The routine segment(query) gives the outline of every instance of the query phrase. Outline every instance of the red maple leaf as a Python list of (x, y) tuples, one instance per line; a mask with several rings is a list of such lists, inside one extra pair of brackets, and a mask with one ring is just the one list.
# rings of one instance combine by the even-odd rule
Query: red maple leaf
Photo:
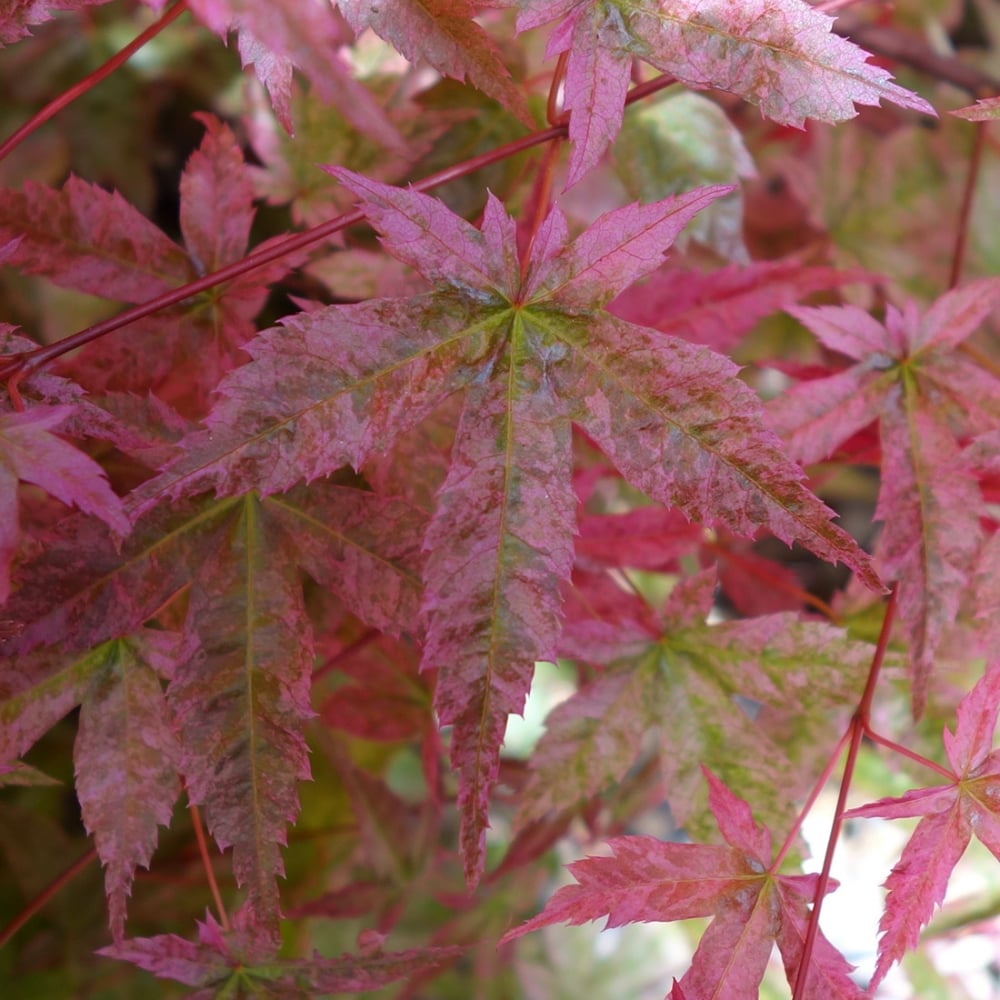
[[(635, 922), (662, 922), (714, 915), (675, 994), (693, 1000), (757, 1000), (759, 987), (775, 942), (781, 953), (789, 983), (796, 982), (817, 875), (779, 875), (771, 859), (771, 834), (754, 821), (748, 804), (733, 794), (708, 769), (703, 769), (709, 788), (709, 803), (727, 846), (665, 842), (644, 835), (611, 839), (612, 857), (591, 857), (568, 866), (579, 884), (559, 889), (538, 916), (503, 937), (501, 944), (553, 923), (579, 924), (607, 916), (607, 928)], [(864, 993), (849, 979), (850, 966), (821, 933), (817, 937), (803, 997), (813, 1000), (860, 1000)]]
[(518, 258), (514, 222), (491, 196), (480, 232), (432, 198), (334, 170), (361, 198), (387, 249), (438, 287), (428, 295), (312, 310), (262, 334), (247, 348), (255, 360), (225, 380), (208, 428), (182, 442), (183, 456), (134, 494), (134, 510), (213, 485), (221, 494), (279, 490), (377, 455), (459, 389), (466, 393), (449, 465), (424, 542), (428, 551), (423, 609), (426, 630), (423, 668), (440, 670), (434, 703), (443, 725), (453, 725), (452, 760), (460, 775), (459, 800), (467, 878), (475, 882), (483, 870), (488, 801), (508, 714), (522, 710), (536, 660), (553, 656), (560, 628), (560, 587), (572, 568), (575, 499), (571, 485), (571, 424), (580, 424), (630, 482), (687, 515), (748, 536), (764, 525), (785, 542), (800, 541), (822, 556), (854, 566), (870, 586), (879, 586), (857, 544), (829, 521), (832, 513), (803, 486), (800, 473), (760, 424), (761, 405), (728, 360), (704, 348), (624, 322), (600, 310), (617, 292), (654, 269), (685, 223), (728, 188), (707, 188), (644, 206), (632, 205), (605, 214), (572, 243), (558, 209), (543, 223), (523, 268)]
[(846, 40), (830, 33), (833, 19), (797, 0), (745, 0), (737, 5), (727, 0), (638, 0), (625, 6), (600, 0), (504, 0), (505, 5), (521, 7), (517, 23), (520, 32), (558, 19), (545, 54), (569, 53), (566, 71), (566, 105), (571, 112), (569, 135), (575, 146), (567, 180), (570, 185), (593, 167), (618, 133), (633, 59), (642, 59), (694, 89), (717, 88), (735, 93), (758, 105), (766, 118), (800, 128), (808, 117), (833, 123), (856, 115), (855, 104), (877, 104), (881, 98), (931, 115), (936, 113), (924, 99), (892, 83), (888, 71), (867, 62), (868, 54)]
[(961, 597), (980, 546), (983, 501), (969, 463), (961, 457), (960, 438), (993, 429), (998, 414), (996, 378), (956, 349), (978, 326), (1000, 300), (1000, 281), (988, 278), (944, 294), (922, 317), (911, 302), (902, 312), (889, 306), (884, 325), (856, 306), (788, 308), (828, 348), (856, 360), (850, 368), (824, 379), (812, 380), (784, 393), (768, 406), (771, 425), (786, 441), (792, 456), (807, 464), (824, 458), (850, 436), (878, 418), (882, 453), (882, 478), (876, 518), (885, 522), (877, 550), (887, 575), (899, 579), (899, 611), (911, 639), (914, 711), (922, 711), (935, 653), (946, 630), (955, 620)]
[(944, 730), (943, 743), (956, 780), (949, 784), (914, 789), (900, 797), (885, 798), (845, 813), (845, 817), (879, 817), (891, 819), (922, 816), (885, 884), (889, 891), (880, 925), (881, 935), (877, 964), (870, 988), (874, 989), (894, 963), (918, 943), (920, 929), (929, 922), (935, 906), (942, 902), (951, 872), (963, 854), (973, 834), (1000, 860), (1000, 751), (993, 750), (993, 738), (1000, 709), (1000, 664), (993, 664), (959, 705), (954, 733)]

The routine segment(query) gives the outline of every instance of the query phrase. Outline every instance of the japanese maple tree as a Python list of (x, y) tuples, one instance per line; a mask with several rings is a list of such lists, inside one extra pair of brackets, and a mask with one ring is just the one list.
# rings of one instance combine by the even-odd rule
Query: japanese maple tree
[[(963, 45), (996, 55), (1000, 28), (981, 4), (812, 4), (799, 0), (240, 0), (12, 2), (0, 8), (0, 293), (0, 908), (0, 974), (18, 996), (310, 997), (376, 991), (402, 997), (605, 995), (563, 925), (702, 922), (661, 933), (690, 946), (630, 988), (626, 963), (612, 964), (607, 994), (743, 1000), (784, 982), (793, 999), (872, 996), (919, 942), (973, 836), (1000, 858), (996, 822), (1000, 539), (995, 518), (1000, 451), (998, 164), (989, 131), (1000, 85)], [(824, 911), (835, 855), (848, 819), (921, 817), (890, 874), (873, 969), (855, 971)], [(823, 856), (811, 869), (804, 829), (824, 796), (837, 798)], [(543, 705), (544, 729), (524, 738), (511, 720)], [(933, 933), (996, 919), (989, 901)], [(928, 963), (909, 974), (917, 991), (944, 982)], [(558, 859), (577, 881), (558, 889)]]

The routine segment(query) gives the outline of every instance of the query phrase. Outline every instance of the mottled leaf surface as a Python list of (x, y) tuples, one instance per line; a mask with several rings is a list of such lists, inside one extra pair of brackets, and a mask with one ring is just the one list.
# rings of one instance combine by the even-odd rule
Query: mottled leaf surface
[(642, 59), (694, 89), (713, 88), (730, 91), (759, 106), (763, 115), (777, 122), (802, 128), (807, 117), (834, 123), (856, 115), (855, 104), (871, 105), (883, 100), (934, 115), (933, 109), (924, 99), (891, 82), (890, 73), (871, 62), (863, 50), (830, 32), (834, 20), (799, 0), (754, 0), (737, 4), (722, 0), (614, 0), (589, 0), (574, 5), (561, 0), (510, 0), (509, 5), (519, 7), (518, 27), (522, 31), (560, 18), (549, 39), (547, 55), (568, 54), (566, 73), (566, 104), (571, 113), (570, 136), (575, 145), (569, 175), (571, 185), (596, 163), (621, 128), (623, 104), (633, 58)]
[[(653, 752), (674, 820), (694, 834), (708, 830), (700, 770), (702, 764), (741, 784), (757, 815), (779, 829), (794, 819), (797, 797), (807, 791), (777, 777), (818, 742), (834, 743), (838, 735), (830, 711), (850, 690), (860, 690), (871, 647), (851, 642), (831, 626), (782, 614), (709, 626), (704, 623), (711, 604), (714, 574), (704, 573), (679, 585), (667, 606), (662, 630), (648, 635), (640, 646), (627, 610), (617, 623), (619, 649), (593, 643), (592, 623), (575, 615), (567, 625), (565, 652), (602, 668), (595, 678), (554, 709), (546, 719), (546, 731), (529, 763), (529, 776), (519, 800), (518, 828), (551, 812), (577, 806), (594, 795), (611, 789)], [(761, 710), (765, 706), (796, 721), (772, 729)], [(733, 739), (749, 750), (734, 761), (731, 751)], [(596, 604), (585, 591), (585, 603)]]
[(974, 834), (1000, 860), (1000, 756), (992, 747), (1000, 703), (1000, 666), (993, 664), (960, 703), (954, 733), (944, 730), (943, 739), (949, 763), (955, 775), (955, 783), (915, 789), (898, 798), (887, 798), (849, 811), (846, 816), (895, 818), (922, 817), (885, 884), (889, 894), (881, 921), (878, 960), (871, 986), (873, 990), (896, 961), (917, 944), (921, 928), (929, 922), (935, 907), (941, 904), (951, 874)]
[(117, 193), (111, 193), (72, 175), (59, 191), (29, 180), (21, 191), (0, 188), (0, 243), (18, 236), (22, 239), (5, 263), (18, 267), (27, 273), (44, 275), (58, 284), (95, 295), (130, 302), (142, 302), (196, 277), (187, 254)]
[(312, 648), (292, 546), (280, 533), (270, 530), (258, 500), (251, 495), (205, 540), (206, 558), (192, 587), (186, 632), (191, 636), (191, 654), (179, 663), (167, 694), (184, 749), (181, 764), (191, 802), (203, 806), (208, 825), (221, 848), (233, 848), (233, 866), (238, 884), (246, 887), (252, 920), (276, 940), (280, 910), (276, 878), (284, 873), (279, 847), (286, 842), (286, 827), (298, 814), (297, 782), (310, 776), (303, 727), (312, 714), (309, 703)]
[(922, 317), (912, 302), (901, 312), (890, 305), (884, 325), (854, 306), (789, 309), (826, 347), (855, 360), (854, 365), (827, 378), (806, 382), (782, 394), (767, 407), (772, 426), (783, 436), (792, 455), (807, 463), (825, 458), (848, 437), (878, 418), (884, 461), (876, 516), (885, 523), (878, 550), (887, 577), (899, 579), (899, 610), (911, 641), (914, 710), (922, 710), (936, 649), (956, 617), (963, 587), (971, 574), (979, 544), (983, 500), (971, 470), (961, 457), (959, 436), (990, 426), (989, 403), (996, 393), (996, 379), (956, 350), (995, 307), (1000, 291), (995, 279), (984, 279), (944, 294)]
[(133, 874), (138, 865), (148, 868), (157, 840), (157, 827), (168, 825), (179, 788), (177, 769), (181, 753), (159, 679), (141, 637), (113, 642), (109, 668), (92, 682), (82, 705), (75, 751), (76, 787), (85, 826), (92, 835), (104, 867), (111, 928), (115, 941), (123, 940), (126, 900), (130, 893)]
[[(689, 970), (679, 982), (681, 994), (694, 1000), (725, 997), (734, 1000), (755, 1000), (774, 942), (781, 950), (790, 983), (794, 983), (801, 954), (801, 933), (808, 919), (808, 904), (815, 890), (815, 875), (780, 875), (771, 862), (771, 834), (753, 820), (749, 806), (706, 769), (711, 809), (727, 846), (664, 842), (648, 836), (619, 837), (608, 842), (614, 856), (588, 858), (568, 866), (578, 884), (562, 888), (549, 901), (541, 914), (504, 936), (506, 941), (551, 924), (565, 922), (575, 925), (607, 916), (607, 928), (635, 922), (668, 921), (714, 916), (698, 947)], [(821, 936), (817, 952), (822, 956), (822, 971), (811, 966), (803, 996), (816, 1000), (860, 999), (864, 993), (849, 979), (849, 966)]]
[(348, 463), (358, 467), (459, 389), (466, 390), (451, 461), (425, 541), (431, 553), (425, 576), (426, 669), (439, 671), (435, 705), (444, 722), (454, 724), (452, 754), (460, 779), (467, 878), (475, 882), (482, 869), (488, 792), (495, 780), (506, 716), (521, 709), (535, 660), (552, 656), (559, 633), (559, 586), (570, 574), (575, 501), (570, 490), (570, 422), (583, 425), (630, 481), (691, 517), (752, 535), (762, 524), (787, 542), (799, 540), (826, 558), (843, 560), (878, 585), (857, 545), (830, 522), (830, 512), (803, 487), (800, 470), (782, 457), (776, 440), (762, 425), (758, 400), (735, 376), (735, 366), (709, 351), (597, 312), (618, 291), (652, 271), (687, 220), (727, 189), (704, 189), (646, 206), (630, 205), (604, 215), (572, 243), (558, 211), (544, 221), (521, 279), (512, 221), (492, 198), (478, 230), (425, 195), (396, 189), (338, 170), (332, 171), (360, 195), (387, 248), (442, 287), (420, 297), (332, 307), (297, 316), (248, 345), (254, 361), (228, 378), (207, 429), (190, 437), (179, 460), (136, 494), (136, 510), (178, 494), (213, 486), (221, 493), (280, 490)]

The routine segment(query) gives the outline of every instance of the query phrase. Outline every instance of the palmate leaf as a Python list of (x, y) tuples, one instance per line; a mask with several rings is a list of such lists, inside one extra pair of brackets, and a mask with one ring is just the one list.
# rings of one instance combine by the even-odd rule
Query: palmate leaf
[(892, 83), (888, 71), (867, 62), (868, 54), (830, 31), (834, 20), (800, 0), (669, 0), (505, 0), (504, 5), (520, 8), (517, 25), (521, 31), (559, 20), (548, 43), (547, 56), (568, 53), (565, 105), (571, 110), (570, 137), (575, 145), (567, 183), (574, 183), (597, 162), (621, 128), (624, 99), (634, 57), (645, 60), (693, 89), (715, 88), (732, 92), (760, 106), (763, 115), (780, 123), (801, 128), (806, 118), (835, 122), (855, 116), (855, 104), (877, 104), (881, 99), (934, 115), (927, 101)]
[[(780, 875), (771, 860), (771, 834), (754, 821), (749, 806), (705, 768), (711, 810), (727, 846), (663, 842), (648, 836), (618, 837), (609, 842), (614, 857), (591, 857), (568, 866), (578, 883), (558, 890), (541, 914), (504, 936), (501, 943), (559, 921), (577, 925), (606, 916), (608, 928), (634, 922), (671, 921), (712, 915), (714, 919), (702, 937), (689, 969), (673, 993), (694, 1000), (755, 1000), (775, 942), (781, 952), (789, 983), (796, 982), (817, 875)], [(864, 993), (849, 979), (850, 966), (819, 932), (802, 995), (809, 1000), (860, 1000)]]
[(1000, 281), (984, 279), (944, 294), (922, 317), (911, 303), (902, 313), (890, 305), (884, 326), (858, 307), (789, 308), (828, 348), (856, 360), (848, 370), (797, 386), (769, 404), (771, 425), (787, 440), (791, 454), (806, 463), (825, 458), (836, 446), (878, 417), (884, 464), (876, 517), (885, 523), (878, 547), (887, 574), (899, 578), (899, 612), (911, 642), (914, 709), (919, 713), (924, 702), (935, 653), (947, 629), (954, 623), (963, 589), (973, 569), (981, 536), (982, 495), (970, 468), (960, 457), (959, 437), (994, 427), (998, 383), (995, 378), (953, 348), (966, 339), (1000, 301)]
[(870, 817), (895, 818), (922, 817), (884, 885), (889, 890), (881, 922), (878, 958), (870, 989), (874, 989), (895, 962), (917, 944), (921, 928), (930, 920), (935, 906), (942, 902), (950, 875), (974, 835), (1000, 860), (1000, 754), (992, 748), (1000, 704), (1000, 665), (994, 663), (959, 705), (954, 733), (944, 730), (943, 740), (949, 763), (956, 777), (953, 784), (913, 789), (900, 798), (887, 798), (846, 812), (844, 817)]
[(830, 523), (831, 512), (803, 487), (800, 470), (782, 457), (777, 440), (762, 428), (757, 397), (735, 377), (736, 367), (713, 352), (597, 312), (618, 291), (656, 267), (676, 234), (699, 209), (729, 190), (713, 187), (645, 206), (632, 205), (607, 214), (571, 244), (562, 215), (555, 211), (540, 228), (522, 282), (513, 222), (491, 198), (480, 232), (428, 196), (394, 189), (340, 170), (334, 172), (361, 196), (388, 249), (441, 287), (426, 296), (325, 308), (289, 319), (248, 346), (254, 361), (227, 378), (207, 429), (189, 437), (178, 460), (136, 494), (135, 511), (195, 490), (272, 492), (327, 473), (344, 463), (360, 466), (458, 389), (467, 390), (449, 471), (428, 530), (424, 606), (427, 631), (423, 668), (439, 671), (435, 704), (444, 724), (453, 724), (452, 757), (460, 776), (466, 875), (474, 883), (482, 871), (488, 792), (496, 777), (499, 747), (507, 715), (522, 706), (535, 660), (552, 655), (559, 630), (558, 589), (571, 567), (574, 501), (570, 488), (571, 422), (583, 426), (631, 482), (691, 517), (751, 535), (763, 524), (786, 542), (800, 541), (825, 558), (847, 562), (872, 586), (880, 585), (852, 539)]
[[(355, 489), (319, 483), (281, 496), (186, 502), (142, 518), (119, 553), (106, 530), (80, 517), (28, 568), (31, 584), (20, 589), (5, 610), (22, 626), (4, 645), (12, 653), (43, 644), (49, 647), (12, 658), (0, 694), (0, 764), (14, 760), (77, 704), (84, 704), (77, 753), (77, 783), (85, 820), (108, 867), (108, 889), (114, 935), (121, 937), (125, 897), (135, 864), (148, 862), (156, 824), (169, 818), (165, 766), (184, 775), (191, 801), (204, 805), (208, 823), (221, 847), (233, 846), (237, 881), (248, 888), (247, 916), (262, 940), (275, 944), (280, 911), (276, 886), (286, 825), (297, 813), (297, 782), (308, 774), (303, 728), (308, 717), (312, 654), (300, 569), (343, 596), (348, 607), (380, 628), (397, 633), (412, 626), (418, 614), (420, 550), (426, 517), (401, 501), (379, 498)], [(124, 637), (153, 617), (184, 588), (189, 588), (184, 644), (167, 669), (170, 732), (153, 719), (162, 701), (155, 678), (135, 664)], [(144, 790), (167, 810), (148, 808)], [(144, 819), (130, 811), (142, 802)]]
[[(575, 617), (567, 625), (561, 652), (602, 668), (595, 678), (548, 714), (545, 732), (528, 764), (529, 777), (521, 793), (515, 826), (519, 829), (553, 811), (576, 806), (617, 784), (652, 751), (674, 819), (694, 836), (708, 831), (699, 770), (703, 764), (743, 789), (758, 816), (779, 830), (794, 820), (798, 798), (808, 790), (789, 781), (790, 762), (835, 739), (836, 708), (860, 689), (872, 649), (866, 644), (849, 641), (838, 628), (785, 613), (709, 626), (705, 622), (714, 594), (714, 573), (704, 572), (677, 585), (666, 608), (662, 625), (637, 647), (636, 626), (626, 603), (618, 623), (619, 649), (607, 642), (596, 644), (588, 627), (594, 623)], [(767, 724), (766, 708), (794, 713), (794, 726), (775, 731)], [(595, 604), (585, 591), (583, 603)], [(734, 758), (733, 745), (744, 749)]]
[[(233, 132), (212, 115), (199, 114), (207, 133), (186, 165), (180, 181), (180, 228), (186, 244), (183, 249), (117, 194), (71, 176), (59, 191), (31, 182), (22, 191), (0, 190), (0, 241), (21, 234), (7, 262), (25, 272), (44, 276), (59, 285), (106, 298), (139, 303), (244, 257), (255, 212), (249, 171)], [(254, 333), (253, 319), (267, 298), (267, 283), (282, 275), (290, 264), (287, 260), (255, 270), (227, 284), (221, 294), (197, 298), (158, 317), (142, 321), (129, 338), (105, 338), (87, 346), (73, 364), (74, 377), (90, 389), (109, 388), (145, 393), (153, 388), (164, 399), (180, 398), (188, 407), (199, 393), (204, 396), (232, 364), (240, 346)], [(195, 351), (200, 363), (189, 368), (186, 363)]]
[(248, 946), (248, 936), (241, 927), (226, 933), (209, 914), (204, 922), (198, 922), (198, 943), (171, 934), (127, 940), (100, 950), (100, 954), (130, 962), (160, 978), (174, 980), (199, 989), (192, 996), (200, 1000), (266, 998), (277, 1000), (304, 1000), (321, 995), (365, 992), (385, 986), (405, 976), (429, 969), (453, 959), (461, 953), (460, 948), (436, 947), (400, 952), (379, 952), (367, 955), (343, 955), (329, 959), (316, 955), (312, 959), (259, 961)]

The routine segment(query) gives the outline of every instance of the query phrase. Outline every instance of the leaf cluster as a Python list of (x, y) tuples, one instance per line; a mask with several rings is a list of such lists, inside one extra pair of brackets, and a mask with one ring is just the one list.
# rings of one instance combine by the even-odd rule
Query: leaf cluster
[[(0, 150), (0, 773), (0, 854), (12, 877), (0, 900), (15, 947), (0, 963), (9, 982), (76, 996), (145, 995), (149, 973), (203, 997), (308, 997), (382, 990), (397, 996), (532, 996), (538, 973), (532, 931), (607, 917), (608, 926), (711, 918), (684, 968), (658, 970), (657, 996), (750, 999), (774, 978), (772, 950), (796, 999), (868, 996), (917, 942), (973, 834), (997, 857), (995, 729), (1000, 702), (995, 474), (1000, 467), (999, 250), (969, 208), (997, 209), (984, 125), (937, 119), (966, 67), (911, 41), (904, 2), (889, 25), (891, 70), (841, 34), (841, 23), (802, 0), (336, 0), (183, 0), (177, 6), (18, 1), (0, 7), (0, 74), (25, 125)], [(922, 817), (890, 876), (877, 958), (868, 989), (818, 923), (843, 820)], [(120, 124), (103, 142), (92, 109), (102, 68), (71, 89), (81, 58), (66, 30), (87, 23), (116, 68), (122, 30), (141, 31), (145, 61), (115, 70), (112, 115), (145, 113), (142, 144)], [(32, 918), (45, 882), (72, 880), (92, 856), (101, 862), (108, 920), (77, 934), (73, 904)], [(802, 874), (803, 824), (831, 774), (842, 789), (822, 874)], [(899, 769), (903, 792), (846, 810), (858, 766), (882, 753)], [(546, 698), (535, 664), (555, 663), (564, 689), (527, 748), (516, 748), (509, 720)], [(893, 270), (889, 234), (914, 231), (923, 199), (932, 213), (928, 238)], [(570, 864), (576, 883), (550, 895), (553, 859), (606, 843), (610, 853)], [(53, 65), (53, 94), (23, 78), (32, 60)], [(956, 114), (983, 123), (997, 112), (992, 98)], [(65, 899), (93, 901), (95, 884), (75, 881)], [(952, 199), (956, 166), (968, 171), (963, 195)], [(182, 128), (166, 109), (183, 98)]]

